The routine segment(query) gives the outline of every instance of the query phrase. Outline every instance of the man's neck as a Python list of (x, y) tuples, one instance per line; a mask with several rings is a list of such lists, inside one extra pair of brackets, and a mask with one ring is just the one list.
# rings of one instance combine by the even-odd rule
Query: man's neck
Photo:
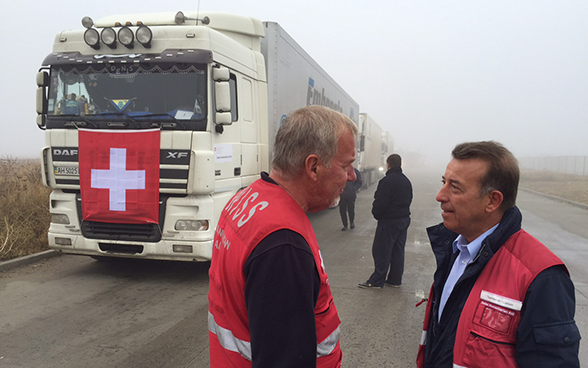
[(308, 212), (308, 204), (306, 200), (306, 194), (305, 190), (306, 186), (303, 179), (298, 177), (290, 178), (285, 176), (280, 172), (276, 170), (272, 170), (268, 176), (277, 183), (281, 187), (295, 200), (305, 213)]

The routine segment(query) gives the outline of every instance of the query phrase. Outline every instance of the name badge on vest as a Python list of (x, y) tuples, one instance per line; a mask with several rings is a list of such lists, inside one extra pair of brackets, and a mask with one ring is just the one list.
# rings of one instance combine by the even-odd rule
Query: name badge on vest
[(520, 311), (522, 308), (522, 301), (515, 300), (513, 299), (496, 294), (483, 290), (480, 297), (481, 299), (494, 304), (516, 311)]

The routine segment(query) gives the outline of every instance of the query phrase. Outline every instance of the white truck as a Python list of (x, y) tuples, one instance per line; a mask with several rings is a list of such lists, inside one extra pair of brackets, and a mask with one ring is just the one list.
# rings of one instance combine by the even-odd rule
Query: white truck
[[(277, 24), (243, 16), (201, 11), (142, 14), (116, 15), (94, 21), (86, 16), (82, 21), (84, 29), (61, 32), (56, 36), (52, 53), (46, 57), (37, 75), (37, 124), (45, 133), (45, 146), (42, 151), (43, 181), (52, 191), (50, 198), (51, 223), (48, 232), (49, 247), (62, 252), (100, 257), (122, 257), (192, 261), (206, 261), (211, 258), (214, 232), (220, 212), (231, 196), (257, 179), (261, 171), (269, 171), (274, 138), (282, 120), (291, 110), (308, 105), (324, 105), (344, 113), (357, 123), (360, 106)], [(159, 133), (158, 210), (156, 222), (92, 220), (85, 212), (91, 204), (83, 194), (88, 178), (82, 174), (81, 156), (86, 147), (79, 144), (82, 132), (112, 133), (154, 131)], [(142, 189), (122, 186), (123, 199)], [(92, 189), (101, 188), (113, 201), (111, 192), (91, 182)], [(121, 177), (111, 179), (118, 186)]]
[(384, 173), (385, 175), (386, 165), (386, 161), (388, 156), (393, 153), (394, 147), (394, 143), (392, 135), (387, 131), (383, 131), (381, 137), (381, 155), (382, 165)]
[(368, 187), (376, 182), (382, 176), (380, 175), (382, 148), (382, 128), (366, 113), (359, 113), (358, 135), (357, 154), (356, 160), (357, 164), (357, 169), (361, 172), (364, 187)]

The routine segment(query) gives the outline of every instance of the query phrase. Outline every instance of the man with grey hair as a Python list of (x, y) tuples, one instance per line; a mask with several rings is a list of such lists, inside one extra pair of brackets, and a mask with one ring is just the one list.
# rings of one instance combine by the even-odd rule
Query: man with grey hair
[(326, 209), (342, 192), (347, 182), (355, 180), (354, 170), (356, 126), (347, 116), (324, 107), (310, 106), (296, 110), (288, 115), (277, 134), (271, 173), (261, 173), (261, 178), (234, 196), (223, 210), (216, 230), (210, 271), (209, 312), (210, 368), (233, 366), (240, 367), (340, 367), (342, 357), (339, 341), (339, 320), (314, 232), (306, 214)]

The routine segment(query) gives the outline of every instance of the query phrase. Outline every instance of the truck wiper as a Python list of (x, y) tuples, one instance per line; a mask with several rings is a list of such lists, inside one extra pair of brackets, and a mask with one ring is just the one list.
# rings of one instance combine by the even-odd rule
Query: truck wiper
[[(64, 126), (74, 126), (78, 128), (87, 126), (86, 125), (86, 124), (91, 126), (95, 128), (99, 127), (92, 121), (83, 116), (74, 114), (69, 114), (67, 115), (59, 115), (59, 117), (63, 117), (67, 119), (71, 119), (70, 121), (66, 121), (64, 122)], [(72, 119), (76, 118), (83, 121), (80, 122)]]
[(105, 112), (101, 112), (95, 115), (103, 116), (107, 115), (122, 116), (123, 116), (128, 120), (132, 122), (135, 126), (135, 127), (140, 128), (140, 124), (133, 118), (126, 113), (124, 112), (112, 112), (109, 111)]
[[(155, 114), (152, 114), (140, 116), (141, 118), (154, 117), (158, 117), (163, 116), (171, 118), (175, 124), (177, 124), (182, 128), (186, 129), (187, 128), (184, 124), (184, 123), (177, 119), (172, 115), (168, 113), (159, 113)], [(152, 126), (157, 126), (161, 128), (164, 124), (165, 123), (161, 121), (158, 123), (152, 123)]]

